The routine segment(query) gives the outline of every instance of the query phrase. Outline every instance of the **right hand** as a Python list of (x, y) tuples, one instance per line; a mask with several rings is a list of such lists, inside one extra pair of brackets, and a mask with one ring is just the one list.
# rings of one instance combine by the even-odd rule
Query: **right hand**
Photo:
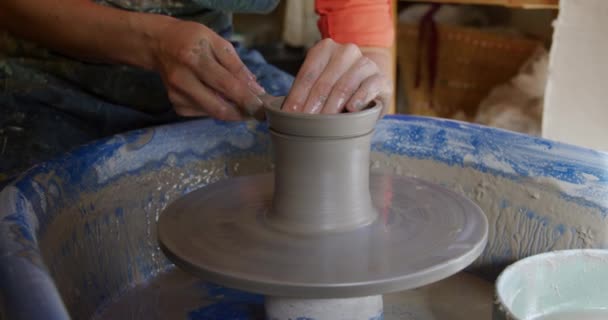
[(173, 20), (157, 35), (157, 43), (155, 55), (157, 66), (156, 70), (160, 73), (168, 92), (169, 98), (178, 114), (184, 116), (201, 116), (206, 115), (222, 120), (240, 120), (248, 116), (252, 116), (258, 113), (262, 107), (263, 103), (259, 97), (264, 94), (264, 89), (256, 82), (256, 78), (247, 68), (240, 59), (231, 43), (227, 41), (210, 29), (199, 23), (179, 20)]

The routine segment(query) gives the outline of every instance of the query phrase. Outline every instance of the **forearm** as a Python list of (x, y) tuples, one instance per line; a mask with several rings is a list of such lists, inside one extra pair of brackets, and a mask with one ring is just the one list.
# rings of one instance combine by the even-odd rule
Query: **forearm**
[(0, 2), (0, 27), (16, 35), (32, 41), (67, 55), (83, 59), (109, 63), (116, 63), (132, 65), (148, 69), (153, 69), (156, 62), (153, 52), (154, 46), (154, 34), (173, 18), (163, 16), (129, 12), (99, 5), (87, 0), (5, 0)]

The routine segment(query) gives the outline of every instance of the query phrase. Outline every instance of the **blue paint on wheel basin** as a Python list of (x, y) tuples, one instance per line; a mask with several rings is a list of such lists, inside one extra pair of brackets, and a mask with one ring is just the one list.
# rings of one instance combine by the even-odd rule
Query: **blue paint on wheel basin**
[[(206, 283), (177, 270), (160, 252), (156, 237), (156, 222), (160, 213), (170, 202), (184, 194), (213, 182), (233, 176), (272, 171), (271, 145), (265, 123), (228, 123), (210, 120), (198, 120), (190, 122), (126, 133), (82, 147), (69, 154), (31, 169), (0, 192), (0, 283), (1, 315), (9, 319), (263, 319), (263, 297)], [(608, 211), (608, 154), (505, 131), (452, 121), (418, 117), (390, 116), (379, 123), (373, 139), (371, 169), (415, 176), (452, 188), (476, 201), (488, 216), (491, 225), (488, 246), (471, 270), (491, 277), (515, 260), (545, 251), (575, 248), (607, 248), (605, 217)], [(386, 313), (384, 319), (399, 319)]]

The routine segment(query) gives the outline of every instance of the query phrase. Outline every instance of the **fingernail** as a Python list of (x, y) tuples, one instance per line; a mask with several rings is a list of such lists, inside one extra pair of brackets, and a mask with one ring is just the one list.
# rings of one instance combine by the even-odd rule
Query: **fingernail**
[(266, 93), (263, 87), (259, 85), (256, 81), (251, 81), (247, 83), (249, 88), (253, 93), (257, 95), (261, 95)]

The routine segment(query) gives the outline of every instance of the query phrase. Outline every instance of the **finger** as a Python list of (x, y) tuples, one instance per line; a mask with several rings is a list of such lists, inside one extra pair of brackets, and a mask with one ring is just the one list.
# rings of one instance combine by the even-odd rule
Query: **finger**
[(174, 109), (178, 115), (185, 117), (199, 117), (208, 115), (201, 108), (197, 107), (195, 102), (191, 99), (176, 91), (169, 92), (169, 98), (171, 102)]
[(363, 81), (361, 85), (348, 101), (346, 105), (346, 110), (353, 112), (359, 111), (363, 109), (370, 104), (372, 100), (376, 99), (385, 89), (386, 83), (385, 77), (381, 74), (376, 74), (370, 77), (369, 77)]
[(318, 113), (322, 111), (333, 88), (336, 83), (350, 68), (361, 56), (361, 52), (357, 46), (353, 44), (348, 44), (341, 47), (335, 51), (326, 67), (311, 89), (309, 93), (304, 107), (303, 112), (308, 113)]
[(255, 75), (247, 68), (238, 55), (233, 45), (224, 39), (218, 36), (215, 43), (212, 47), (214, 55), (221, 65), (237, 78), (241, 80), (249, 86), (251, 90), (259, 96), (265, 92), (264, 88), (257, 83)]
[(361, 57), (352, 65), (348, 71), (346, 71), (333, 87), (329, 96), (321, 112), (326, 114), (337, 113), (341, 112), (344, 108), (347, 102), (360, 86), (364, 80), (378, 72), (378, 68), (375, 63), (366, 57)]
[(199, 76), (203, 82), (211, 88), (219, 92), (230, 101), (234, 101), (244, 112), (250, 115), (254, 115), (262, 108), (263, 104), (262, 100), (245, 84), (241, 81), (233, 76), (217, 63), (207, 63), (205, 67), (206, 71), (204, 72), (199, 72)]
[(202, 42), (201, 55), (206, 58), (200, 60), (199, 64), (192, 67), (200, 81), (209, 87), (221, 93), (229, 100), (234, 102), (244, 111), (248, 114), (253, 115), (261, 108), (263, 103), (256, 94), (262, 94), (262, 92), (255, 92), (245, 82), (238, 79), (222, 66), (216, 58), (208, 42)]
[(177, 114), (180, 116), (184, 117), (193, 118), (203, 117), (207, 116), (207, 114), (203, 112), (202, 112), (197, 109), (193, 107), (184, 107), (186, 108), (175, 109)]
[(330, 39), (324, 39), (309, 50), (305, 60), (297, 75), (292, 87), (283, 105), (282, 109), (291, 112), (302, 112), (310, 90), (315, 83), (329, 62), (332, 52), (337, 44)]
[(210, 116), (222, 120), (241, 120), (242, 116), (238, 109), (220, 96), (216, 92), (199, 81), (196, 76), (189, 72), (181, 72), (180, 75), (179, 80), (172, 81), (171, 87), (192, 101), (196, 107), (205, 111)]

